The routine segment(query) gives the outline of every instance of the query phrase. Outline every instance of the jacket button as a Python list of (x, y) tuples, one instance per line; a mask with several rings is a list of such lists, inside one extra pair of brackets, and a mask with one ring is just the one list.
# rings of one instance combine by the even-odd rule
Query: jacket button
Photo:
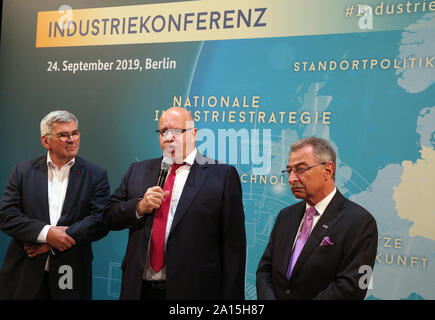
[(288, 295), (290, 295), (291, 292), (290, 289), (288, 289), (284, 292)]

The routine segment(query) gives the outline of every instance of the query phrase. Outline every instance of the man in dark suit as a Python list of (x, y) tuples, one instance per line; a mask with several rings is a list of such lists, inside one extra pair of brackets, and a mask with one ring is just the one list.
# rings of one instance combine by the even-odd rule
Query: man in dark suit
[(41, 143), (48, 151), (48, 155), (15, 165), (9, 179), (4, 192), (0, 212), (0, 229), (12, 238), (6, 254), (0, 274), (0, 299), (92, 299), (92, 262), (93, 258), (91, 242), (101, 238), (109, 232), (104, 226), (102, 212), (110, 192), (106, 171), (77, 156), (80, 143), (80, 135), (77, 117), (66, 111), (53, 111), (41, 120)]
[(277, 216), (269, 241), (257, 268), (257, 299), (361, 299), (365, 297), (376, 255), (378, 238), (376, 222), (369, 212), (357, 204), (345, 198), (335, 187), (335, 152), (326, 140), (310, 136), (296, 142), (292, 146), (286, 172), (289, 176), (291, 190), (295, 197), (303, 201), (283, 209)]
[(218, 163), (198, 153), (195, 146), (195, 141), (197, 130), (194, 126), (192, 115), (185, 108), (173, 107), (164, 112), (159, 121), (158, 133), (163, 156), (173, 162), (163, 189), (156, 185), (161, 167), (162, 158), (133, 163), (122, 180), (121, 185), (109, 199), (109, 204), (105, 211), (105, 221), (112, 230), (129, 229), (129, 238), (125, 256), (121, 267), (123, 271), (121, 293), (121, 299), (244, 299), (244, 287), (246, 243), (241, 185), (237, 171), (234, 167)]

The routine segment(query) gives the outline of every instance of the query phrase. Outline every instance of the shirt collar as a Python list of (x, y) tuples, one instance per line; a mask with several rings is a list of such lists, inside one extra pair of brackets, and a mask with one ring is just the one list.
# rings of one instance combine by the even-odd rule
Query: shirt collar
[(195, 159), (197, 154), (197, 150), (195, 147), (193, 150), (184, 160), (185, 163), (191, 166), (192, 165), (193, 165)]
[[(317, 211), (321, 216), (325, 210), (334, 196), (338, 188), (334, 187), (334, 190), (323, 199), (314, 206)], [(306, 205), (306, 210), (310, 207), (307, 203)]]
[[(52, 160), (50, 156), (49, 152), (47, 152), (47, 166), (51, 168), (56, 168), (57, 170), (57, 167)], [(75, 157), (72, 159), (61, 168), (62, 169), (63, 167), (70, 166), (70, 167), (74, 165), (75, 163)]]

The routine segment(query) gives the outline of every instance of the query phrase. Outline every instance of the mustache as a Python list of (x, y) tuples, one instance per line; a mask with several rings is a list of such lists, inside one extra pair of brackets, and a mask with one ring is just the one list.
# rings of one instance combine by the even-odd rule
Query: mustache
[(304, 189), (305, 187), (303, 185), (299, 184), (295, 183), (297, 184), (290, 184), (290, 187), (293, 191), (293, 189), (300, 188)]

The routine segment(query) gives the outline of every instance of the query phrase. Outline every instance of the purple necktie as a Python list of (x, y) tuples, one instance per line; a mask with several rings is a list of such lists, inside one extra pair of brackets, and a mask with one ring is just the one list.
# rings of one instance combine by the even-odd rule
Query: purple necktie
[(299, 233), (292, 253), (287, 271), (287, 279), (289, 279), (295, 264), (308, 238), (310, 234), (313, 221), (313, 217), (318, 214), (317, 210), (313, 207), (309, 207), (306, 212), (302, 226)]

